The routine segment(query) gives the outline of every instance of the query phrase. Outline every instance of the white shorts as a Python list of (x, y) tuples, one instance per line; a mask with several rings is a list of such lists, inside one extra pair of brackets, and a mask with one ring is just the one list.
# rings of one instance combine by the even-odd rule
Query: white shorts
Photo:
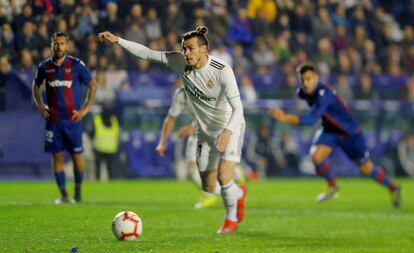
[(231, 136), (227, 147), (225, 151), (221, 153), (216, 149), (216, 139), (212, 137), (207, 135), (201, 131), (198, 132), (197, 139), (198, 137), (196, 154), (197, 160), (198, 168), (200, 172), (218, 169), (218, 166), (221, 159), (229, 161), (240, 162), (245, 130), (245, 124), (246, 123), (242, 122), (239, 128), (235, 129)]
[(187, 162), (197, 161), (196, 160), (197, 142), (197, 135), (195, 134), (191, 134), (187, 139), (185, 153), (185, 158)]

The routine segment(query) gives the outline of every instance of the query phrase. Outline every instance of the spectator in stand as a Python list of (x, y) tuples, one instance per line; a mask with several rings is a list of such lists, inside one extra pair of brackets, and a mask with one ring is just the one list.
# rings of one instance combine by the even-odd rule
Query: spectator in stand
[(99, 20), (99, 26), (98, 30), (100, 31), (104, 31), (109, 29), (112, 30), (120, 32), (124, 30), (123, 24), (121, 20), (117, 17), (118, 11), (118, 7), (117, 3), (113, 2), (108, 2), (105, 8), (106, 10), (103, 14), (103, 15)]
[(364, 27), (360, 25), (356, 25), (353, 31), (353, 44), (359, 52), (360, 54), (363, 52), (365, 43), (368, 39), (368, 36)]
[(287, 32), (290, 33), (291, 30), (290, 27), (289, 15), (286, 13), (281, 13), (281, 14), (277, 20), (273, 23), (272, 27), (274, 27), (274, 34), (277, 35)]
[(238, 43), (242, 44), (245, 48), (249, 48), (251, 45), (253, 41), (253, 34), (251, 21), (247, 18), (246, 10), (242, 8), (238, 8), (237, 15), (233, 15), (230, 26), (228, 30), (228, 32), (227, 36), (230, 43)]
[(244, 50), (241, 44), (235, 44), (234, 46), (233, 44), (232, 60), (234, 67), (241, 66), (244, 70), (245, 72), (249, 73), (251, 69), (251, 65), (249, 61), (244, 55)]
[(364, 72), (366, 72), (372, 74), (380, 74), (381, 72), (381, 67), (378, 63), (376, 53), (376, 46), (373, 40), (366, 40), (364, 47), (364, 51), (362, 53), (362, 59), (364, 66)]
[[(162, 37), (161, 24), (157, 11), (155, 8), (151, 8), (148, 10), (146, 22), (144, 26), (144, 29), (149, 40), (156, 40), (161, 38)], [(112, 27), (111, 30), (115, 30)]]
[(242, 100), (247, 102), (252, 103), (256, 102), (257, 98), (257, 94), (251, 78), (249, 76), (245, 75), (241, 77), (240, 86), (240, 93)]
[(299, 2), (295, 5), (295, 7), (294, 11), (289, 18), (291, 30), (293, 32), (304, 32), (307, 34), (312, 34), (312, 23), (310, 17), (306, 14), (306, 10), (304, 4)]
[(318, 39), (326, 37), (330, 38), (334, 36), (335, 30), (332, 20), (330, 19), (328, 9), (324, 8), (319, 8), (317, 17), (312, 18), (312, 25), (313, 35), (314, 35), (316, 39)]
[(0, 41), (1, 49), (3, 54), (7, 54), (6, 53), (11, 56), (14, 56), (16, 53), (14, 49), (14, 33), (12, 29), (11, 28), (10, 24), (6, 23), (2, 25), (2, 29), (0, 35), (1, 39)]
[(275, 63), (275, 59), (273, 54), (266, 43), (262, 38), (260, 38), (255, 41), (255, 48), (253, 51), (252, 57), (253, 59), (253, 63), (257, 66), (265, 66), (270, 67), (274, 65)]
[(37, 34), (38, 43), (37, 47), (37, 51), (40, 52), (42, 48), (46, 47), (50, 47), (50, 39), (47, 23), (43, 22), (39, 24), (38, 23)]
[(216, 45), (214, 49), (211, 50), (210, 55), (211, 55), (218, 58), (222, 60), (231, 66), (233, 66), (233, 62), (231, 54), (227, 51), (226, 44), (225, 46), (224, 42), (219, 40), (220, 41), (216, 41)]
[(24, 26), (24, 23), (28, 21), (33, 22), (34, 22), (34, 17), (32, 14), (33, 11), (30, 3), (27, 3), (23, 5), (22, 8), (21, 14), (20, 14), (13, 18), (12, 25), (13, 31), (17, 34), (19, 34)]
[(335, 89), (339, 95), (345, 99), (347, 101), (352, 100), (353, 98), (353, 93), (348, 80), (347, 76), (343, 74), (341, 74), (337, 76), (337, 82), (336, 80), (337, 87), (336, 85)]
[(414, 30), (412, 25), (405, 25), (403, 29), (403, 38), (400, 44), (401, 44), (402, 50), (405, 51), (412, 45), (414, 44)]
[(142, 13), (142, 7), (140, 4), (136, 3), (132, 5), (130, 13), (126, 18), (126, 22), (127, 26), (128, 26), (132, 24), (137, 24), (139, 28), (143, 28), (145, 24), (146, 20)]
[(404, 52), (404, 53), (402, 56), (403, 67), (405, 72), (405, 73), (409, 74), (414, 73), (414, 43), (412, 43)]
[(336, 62), (332, 51), (333, 51), (330, 41), (328, 38), (323, 38), (318, 41), (317, 50), (316, 54), (312, 56), (315, 63), (321, 74), (322, 75), (326, 75), (330, 73), (335, 68), (336, 64)]
[(215, 41), (217, 39), (221, 39), (226, 38), (228, 29), (230, 25), (231, 19), (227, 9), (223, 6), (221, 5), (217, 5), (213, 7), (213, 11), (209, 12), (204, 18), (206, 23), (208, 27), (210, 27), (209, 33), (209, 37), (211, 41)]
[(94, 30), (94, 27), (98, 24), (98, 20), (97, 13), (88, 5), (83, 5), (81, 8), (80, 6), (76, 8), (77, 20), (77, 25), (76, 29), (78, 33), (79, 38), (81, 39), (85, 37), (89, 34), (93, 34)]
[(350, 42), (346, 33), (346, 27), (343, 25), (338, 25), (335, 30), (335, 34), (332, 40), (333, 46), (336, 53), (342, 50), (346, 50), (349, 46)]
[(105, 71), (97, 71), (95, 77), (97, 85), (97, 90), (94, 102), (99, 105), (104, 105), (102, 104), (111, 105), (115, 100), (115, 91), (113, 87), (107, 83), (106, 75)]
[(36, 27), (32, 21), (26, 21), (23, 25), (22, 33), (19, 34), (17, 40), (15, 40), (17, 53), (18, 52), (20, 51), (24, 48), (28, 48), (33, 54), (37, 55), (37, 49), (39, 44), (39, 40), (36, 35), (35, 32)]
[[(31, 53), (28, 49), (26, 49), (26, 48), (22, 50), (20, 54), (20, 61), (17, 71), (21, 73), (24, 73), (30, 76), (30, 78), (28, 79), (32, 79), (34, 74), (35, 74), (35, 66), (33, 62), (33, 57)], [(26, 80), (28, 81), (28, 84), (30, 84), (31, 80)]]
[(372, 85), (372, 80), (370, 75), (366, 73), (364, 73), (360, 76), (359, 80), (358, 85), (354, 92), (354, 99), (361, 100), (374, 100), (379, 98), (378, 94), (374, 89)]
[(8, 57), (5, 55), (0, 55), (0, 111), (4, 111), (6, 108), (6, 87), (7, 77), (9, 73), (11, 68)]
[(291, 71), (288, 71), (284, 76), (284, 78), (281, 84), (276, 91), (274, 97), (278, 99), (296, 99), (297, 95), (296, 96), (297, 83), (295, 73)]
[(167, 6), (167, 11), (166, 15), (162, 20), (162, 30), (163, 34), (167, 34), (172, 31), (173, 31), (180, 34), (183, 32), (185, 24), (185, 17), (183, 16), (183, 12), (182, 12), (178, 9), (180, 9), (179, 3), (174, 2), (170, 2)]
[(273, 34), (269, 34), (266, 36), (266, 40), (269, 46), (270, 45), (271, 45), (271, 49), (275, 57), (275, 61), (279, 64), (282, 64), (286, 62), (292, 57), (292, 53), (290, 48), (289, 45), (289, 33), (287, 32), (283, 32), (276, 37), (278, 38), (275, 38)]
[(344, 5), (340, 3), (338, 4), (337, 4), (335, 8), (335, 12), (332, 15), (332, 20), (334, 24), (335, 27), (342, 26), (347, 26), (348, 24), (346, 16), (346, 9)]

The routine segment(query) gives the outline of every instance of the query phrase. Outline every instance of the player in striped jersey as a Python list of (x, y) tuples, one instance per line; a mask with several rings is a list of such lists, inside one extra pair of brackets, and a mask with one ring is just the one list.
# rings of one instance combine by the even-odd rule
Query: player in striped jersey
[[(75, 188), (74, 201), (81, 202), (81, 184), (83, 180), (83, 175), (84, 163), (82, 155), (83, 150), (82, 137), (82, 129), (81, 120), (88, 112), (91, 106), (96, 90), (96, 84), (94, 80), (91, 76), (84, 63), (80, 60), (67, 54), (69, 38), (64, 32), (57, 32), (51, 36), (51, 44), (53, 56), (40, 63), (38, 67), (32, 87), (32, 92), (37, 108), (46, 120), (45, 135), (45, 151), (52, 154), (52, 165), (57, 184), (61, 194), (61, 197), (55, 200), (55, 204), (68, 203), (68, 198), (65, 185), (64, 160), (64, 149), (69, 152), (74, 165)], [(81, 101), (81, 84), (88, 86), (88, 94), (84, 102)], [(46, 106), (42, 99), (41, 86), (45, 84), (46, 88)]]
[(183, 34), (182, 45), (183, 52), (174, 51), (170, 52), (152, 50), (143, 45), (120, 38), (109, 32), (99, 33), (100, 40), (113, 44), (119, 45), (140, 58), (154, 62), (165, 64), (180, 74), (184, 84), (184, 90), (191, 102), (198, 127), (197, 161), (204, 191), (214, 192), (217, 179), (222, 188), (221, 193), (226, 209), (225, 221), (219, 229), (217, 233), (231, 233), (236, 231), (238, 224), (244, 219), (244, 208), (245, 188), (241, 188), (233, 182), (233, 173), (235, 165), (240, 161), (245, 125), (241, 100), (235, 76), (230, 66), (219, 59), (208, 55), (209, 43), (206, 35), (209, 30), (203, 26)]
[(358, 124), (354, 118), (350, 109), (343, 99), (329, 86), (319, 82), (319, 77), (314, 67), (305, 63), (298, 68), (298, 72), (302, 85), (298, 92), (299, 97), (307, 102), (311, 108), (310, 114), (299, 116), (291, 114), (286, 114), (283, 110), (276, 108), (269, 111), (270, 116), (280, 121), (294, 125), (311, 125), (321, 118), (323, 127), (315, 134), (311, 149), (311, 156), (316, 168), (317, 173), (327, 181), (328, 185), (328, 190), (318, 195), (317, 202), (322, 202), (330, 199), (337, 194), (339, 189), (334, 176), (331, 172), (327, 161), (329, 157), (337, 147), (341, 148), (348, 157), (356, 162), (362, 174), (369, 176), (379, 183), (388, 188), (391, 194), (393, 207), (399, 207), (401, 202), (401, 189), (396, 183), (392, 181), (383, 168), (373, 163), (371, 159), (365, 143), (365, 138)]

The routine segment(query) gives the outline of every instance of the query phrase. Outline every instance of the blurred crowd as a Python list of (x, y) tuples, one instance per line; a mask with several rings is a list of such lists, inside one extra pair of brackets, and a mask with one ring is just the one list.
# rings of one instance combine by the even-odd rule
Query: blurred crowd
[[(129, 40), (136, 41), (156, 50), (180, 50), (181, 34), (200, 25), (207, 25), (210, 30), (208, 35), (211, 43), (211, 54), (220, 58), (232, 65), (237, 75), (248, 73), (263, 75), (275, 73), (285, 77), (281, 89), (276, 94), (281, 98), (296, 84), (295, 80), (294, 67), (303, 62), (314, 62), (323, 77), (338, 75), (335, 79), (340, 93), (347, 98), (367, 99), (376, 97), (375, 91), (371, 87), (371, 77), (377, 75), (385, 75), (398, 78), (405, 77), (406, 89), (402, 89), (397, 98), (414, 100), (414, 78), (409, 78), (414, 71), (414, 0), (391, 1), (382, 0), (320, 0), (316, 1), (304, 0), (171, 0), (167, 1), (133, 0), (124, 1), (118, 0), (36, 0), (32, 1), (16, 0), (0, 0), (0, 60), (3, 72), (9, 69), (16, 71), (33, 71), (38, 62), (50, 55), (50, 35), (57, 30), (69, 33), (71, 38), (71, 53), (84, 61), (92, 71), (117, 71), (160, 72), (166, 70), (162, 66), (141, 61), (129, 55), (120, 48), (113, 50), (98, 42), (97, 33), (106, 30), (113, 32)], [(347, 75), (355, 75), (361, 88), (354, 92), (349, 89)]]

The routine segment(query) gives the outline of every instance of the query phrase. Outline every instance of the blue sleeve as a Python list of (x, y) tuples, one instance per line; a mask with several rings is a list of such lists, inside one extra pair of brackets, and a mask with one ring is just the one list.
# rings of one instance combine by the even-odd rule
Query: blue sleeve
[(79, 76), (81, 83), (86, 84), (84, 85), (89, 85), (89, 83), (92, 79), (92, 77), (90, 73), (83, 62), (84, 61), (79, 61), (78, 68), (79, 72)]
[(36, 72), (34, 80), (35, 85), (39, 86), (42, 85), (46, 77), (45, 76), (45, 69), (42, 64), (39, 64), (39, 65)]
[(333, 102), (334, 96), (331, 91), (330, 91), (326, 89), (320, 89), (318, 92), (317, 97), (314, 104), (311, 109), (311, 111), (309, 114), (300, 116), (299, 119), (299, 125), (311, 125), (315, 123), (319, 119), (320, 119), (323, 114), (331, 103)]

